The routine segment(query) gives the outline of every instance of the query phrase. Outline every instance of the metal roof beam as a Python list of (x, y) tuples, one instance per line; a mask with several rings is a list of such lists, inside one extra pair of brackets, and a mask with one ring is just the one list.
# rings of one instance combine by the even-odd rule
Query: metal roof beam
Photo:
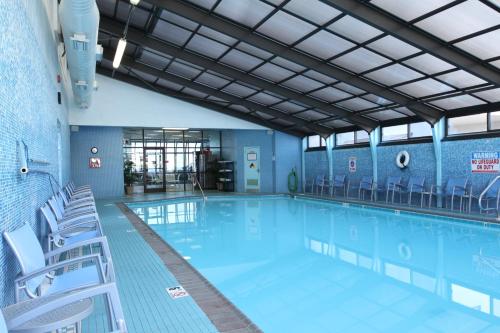
[[(142, 31), (129, 26), (127, 37), (128, 40), (134, 43), (173, 57), (178, 58), (198, 66), (215, 71), (221, 74), (277, 94), (289, 99), (292, 99), (336, 116), (347, 119), (352, 122), (369, 131), (379, 125), (375, 121), (360, 116), (335, 106), (320, 101), (311, 97), (306, 96), (275, 84), (271, 82), (247, 74), (243, 72), (188, 51), (186, 51), (154, 38), (150, 37)], [(115, 35), (119, 36), (124, 29), (124, 25), (106, 17), (102, 17), (100, 21), (100, 30)]]
[(378, 10), (366, 2), (358, 0), (323, 0), (323, 1), (340, 10), (408, 43), (438, 57), (491, 83), (496, 85), (500, 84), (500, 71), (465, 52), (460, 51), (453, 46), (414, 27), (394, 18), (391, 14), (387, 13), (382, 10)]
[[(328, 136), (334, 131), (330, 128), (315, 124), (310, 123), (305, 120), (291, 116), (279, 111), (271, 109), (257, 103), (242, 99), (233, 95), (209, 87), (172, 74), (164, 72), (149, 66), (136, 62), (129, 56), (124, 55), (121, 64), (141, 72), (147, 74), (178, 84), (215, 97), (220, 98), (235, 104), (241, 105), (251, 110), (259, 111), (268, 115), (288, 121), (298, 125), (306, 127), (315, 132), (323, 136)], [(107, 48), (104, 51), (103, 58), (113, 62), (115, 50)]]
[(145, 0), (148, 2), (163, 8), (176, 14), (189, 19), (259, 48), (280, 56), (303, 66), (352, 85), (368, 92), (382, 97), (386, 99), (407, 107), (425, 120), (433, 124), (442, 116), (441, 112), (437, 109), (418, 102), (399, 93), (343, 70), (323, 62), (305, 54), (289, 48), (286, 46), (254, 33), (249, 29), (232, 23), (204, 10), (178, 0)]

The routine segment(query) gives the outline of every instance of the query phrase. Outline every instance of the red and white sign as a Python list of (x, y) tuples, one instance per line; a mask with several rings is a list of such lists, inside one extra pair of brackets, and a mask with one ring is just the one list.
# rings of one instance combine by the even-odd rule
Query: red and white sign
[(472, 153), (471, 162), (471, 169), (472, 173), (500, 173), (500, 163), (499, 152), (476, 152)]
[(349, 157), (349, 162), (348, 160), (349, 166), (349, 172), (351, 173), (355, 173), (357, 168), (357, 158), (355, 157)]
[(188, 292), (181, 286), (176, 286), (174, 287), (166, 288), (166, 290), (172, 299), (175, 299), (184, 297), (189, 296)]

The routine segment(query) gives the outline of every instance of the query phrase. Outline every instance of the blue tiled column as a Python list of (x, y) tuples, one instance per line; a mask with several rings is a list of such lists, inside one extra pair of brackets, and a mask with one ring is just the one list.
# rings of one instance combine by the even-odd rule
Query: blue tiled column
[(305, 152), (307, 149), (307, 137), (304, 137), (302, 140), (302, 147), (301, 162), (302, 166), (301, 171), (301, 180), (302, 188), (302, 192), (305, 193), (305, 189), (306, 179), (305, 174), (306, 176), (305, 159)]
[(328, 163), (328, 176), (330, 185), (333, 179), (333, 148), (335, 145), (335, 134), (331, 134), (325, 141), (326, 141), (326, 148)]
[[(380, 127), (377, 127), (371, 131), (369, 135), (370, 147), (372, 162), (373, 180), (376, 188), (378, 185), (378, 177), (377, 156), (377, 147), (380, 141)], [(376, 202), (377, 198), (377, 191), (374, 191), (374, 199)]]
[[(436, 202), (437, 207), (442, 207), (442, 173), (442, 139), (444, 138), (445, 128), (445, 118), (443, 117), (433, 126), (432, 131), (433, 139), (434, 151), (436, 162), (436, 175), (435, 180), (436, 178), (437, 204)], [(432, 200), (432, 198), (429, 199)]]

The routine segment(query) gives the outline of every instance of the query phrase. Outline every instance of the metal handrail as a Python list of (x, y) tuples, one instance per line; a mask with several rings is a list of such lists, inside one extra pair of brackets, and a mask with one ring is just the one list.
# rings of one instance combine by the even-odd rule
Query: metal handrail
[[(500, 180), (500, 176), (496, 176), (481, 193), (479, 197), (478, 198), (478, 202), (480, 210), (481, 211), (486, 210), (488, 210), (483, 207), (482, 202), (484, 196), (491, 187), (499, 180)], [(497, 219), (500, 219), (500, 211), (497, 206)]]
[(206, 202), (207, 198), (200, 183), (199, 182), (196, 176), (196, 174), (192, 174), (193, 184), (193, 192), (195, 187), (197, 184), (202, 194), (203, 198), (204, 202), (205, 200)]

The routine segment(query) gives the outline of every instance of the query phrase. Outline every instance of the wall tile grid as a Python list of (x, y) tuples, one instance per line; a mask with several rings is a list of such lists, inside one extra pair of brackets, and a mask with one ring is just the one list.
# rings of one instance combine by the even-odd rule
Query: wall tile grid
[[(69, 131), (66, 107), (57, 103), (57, 88), (55, 76), (58, 66), (57, 53), (46, 45), (52, 42), (52, 31), (46, 17), (40, 14), (45, 10), (41, 1), (12, 1), (7, 5), (0, 6), (0, 23), (2, 30), (0, 37), (0, 157), (0, 187), (2, 191), (0, 198), (0, 232), (14, 229), (25, 223), (30, 223), (39, 236), (44, 236), (47, 228), (38, 213), (38, 209), (52, 194), (47, 175), (31, 173), (23, 179), (18, 172), (19, 166), (17, 159), (17, 141), (23, 139), (28, 146), (30, 158), (48, 161), (50, 165), (29, 165), (32, 170), (38, 169), (51, 173), (58, 179), (60, 171), (62, 182), (66, 183), (69, 178)], [(4, 306), (13, 302), (13, 281), (19, 269), (13, 254), (1, 236), (0, 241), (0, 306)], [(61, 149), (58, 151), (58, 131), (60, 135)]]
[[(333, 154), (333, 175), (340, 174), (340, 175), (345, 174), (349, 182), (351, 187), (358, 186), (360, 181), (363, 176), (368, 176), (372, 175), (373, 171), (372, 161), (370, 149), (369, 147), (361, 147), (359, 148), (354, 148), (334, 149)], [(356, 172), (349, 172), (349, 167), (348, 163), (350, 157), (356, 157)]]
[[(123, 130), (119, 127), (105, 127), (79, 126), (78, 131), (71, 131), (71, 174), (76, 185), (90, 185), (96, 199), (105, 198), (118, 197), (124, 195), (123, 162)], [(101, 158), (101, 168), (89, 168), (89, 160), (92, 157)], [(92, 154), (90, 150), (94, 146), (98, 148), (98, 154)]]

